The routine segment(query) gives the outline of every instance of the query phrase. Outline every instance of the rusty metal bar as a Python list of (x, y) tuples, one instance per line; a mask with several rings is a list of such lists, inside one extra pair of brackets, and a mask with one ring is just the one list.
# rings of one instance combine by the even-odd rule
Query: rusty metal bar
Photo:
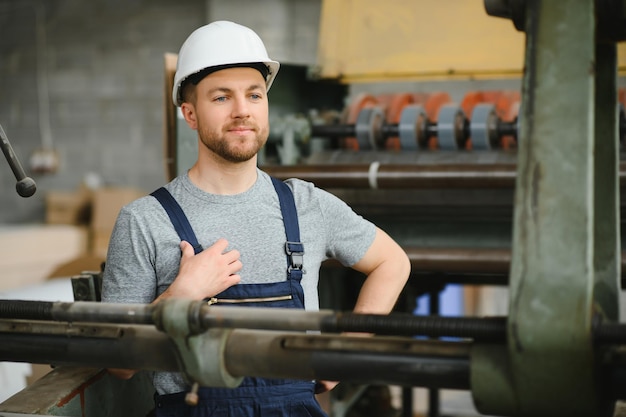
[(411, 386), (420, 386), (455, 389), (469, 389), (469, 354), (470, 344), (463, 342), (444, 342), (422, 341), (400, 338), (380, 338), (286, 334), (245, 330), (235, 330), (229, 338), (225, 347), (225, 366), (231, 374), (237, 376), (248, 375), (264, 377), (338, 380), (365, 383), (376, 383)]
[[(514, 188), (516, 176), (516, 164), (491, 163), (480, 164), (412, 164), (376, 163), (368, 164), (329, 164), (282, 166), (266, 166), (262, 167), (267, 173), (280, 179), (297, 178), (315, 183), (320, 188), (386, 189), (463, 188)], [(621, 186), (626, 186), (626, 162), (620, 162), (620, 180)]]
[(393, 164), (367, 165), (352, 164), (348, 165), (332, 165), (267, 166), (262, 168), (270, 174), (280, 179), (298, 178), (315, 183), (320, 188), (357, 188), (361, 189), (374, 188), (388, 189), (417, 188), (514, 188), (516, 171), (515, 165), (497, 164), (465, 165), (397, 165)]
[(16, 320), (0, 320), (0, 361), (8, 361), (63, 365), (71, 365), (176, 371), (180, 369), (175, 346), (166, 334), (149, 325), (87, 324), (24, 321)]
[(511, 253), (510, 249), (477, 249), (471, 248), (465, 249), (461, 248), (453, 249), (419, 248), (410, 247), (404, 248), (411, 262), (413, 271), (463, 272), (508, 274), (511, 258)]

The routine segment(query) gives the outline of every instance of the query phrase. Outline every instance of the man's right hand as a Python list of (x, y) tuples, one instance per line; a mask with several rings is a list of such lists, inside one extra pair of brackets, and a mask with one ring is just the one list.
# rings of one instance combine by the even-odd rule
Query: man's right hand
[(229, 243), (224, 239), (219, 239), (216, 243), (196, 255), (192, 245), (183, 240), (180, 246), (182, 253), (179, 272), (175, 280), (170, 286), (159, 298), (175, 297), (201, 300), (211, 297), (240, 282), (240, 277), (238, 273), (242, 267), (239, 251), (235, 250), (225, 251)]

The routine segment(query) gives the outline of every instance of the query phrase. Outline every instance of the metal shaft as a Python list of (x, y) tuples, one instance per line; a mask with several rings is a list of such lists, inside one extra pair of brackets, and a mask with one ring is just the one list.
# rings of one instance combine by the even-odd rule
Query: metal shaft
[[(351, 164), (328, 164), (285, 166), (264, 166), (263, 170), (280, 179), (297, 178), (312, 182), (322, 188), (371, 189), (374, 182), (377, 189), (405, 189), (500, 188), (514, 188), (516, 179), (516, 165), (499, 163), (487, 164), (456, 163), (452, 164), (406, 164), (384, 163), (378, 164), (376, 170), (372, 170), (371, 164), (349, 163)], [(620, 186), (626, 186), (626, 162), (620, 162), (619, 167)]]
[[(319, 125), (311, 125), (311, 135), (315, 137), (355, 137), (357, 129), (355, 124), (337, 124)], [(517, 122), (511, 122), (498, 119), (496, 122), (494, 135), (497, 137), (508, 136), (513, 136), (517, 141), (518, 135), (518, 127)], [(380, 135), (382, 138), (395, 137), (399, 136), (399, 124), (395, 123), (388, 123), (380, 125)], [(425, 138), (438, 136), (439, 130), (437, 123), (427, 123), (424, 130)], [(618, 122), (618, 139), (626, 138), (626, 118), (623, 117), (623, 107)], [(467, 139), (470, 135), (470, 124), (467, 120), (466, 125), (462, 132), (463, 139)]]
[[(439, 337), (444, 336), (472, 338), (488, 341), (503, 341), (505, 324), (505, 318), (427, 317), (396, 313), (391, 315), (371, 315), (347, 313), (338, 313), (328, 310), (313, 312), (289, 309), (287, 314), (284, 309), (272, 308), (255, 308), (253, 315), (247, 307), (210, 306), (200, 301), (190, 303), (188, 320), (200, 332), (213, 328), (239, 328), (290, 331), (302, 331), (315, 330), (327, 332), (356, 332), (403, 336), (424, 336)], [(0, 319), (56, 321), (86, 323), (147, 324), (155, 324), (160, 328), (160, 316), (167, 301), (154, 305), (128, 304), (114, 304), (94, 302), (62, 303), (14, 300), (0, 300)]]
[[(369, 333), (378, 335), (397, 336), (449, 337), (467, 339), (485, 343), (505, 343), (507, 319), (503, 317), (478, 318), (471, 317), (416, 316), (405, 313), (393, 313), (388, 315), (360, 314), (327, 310), (312, 312), (301, 310), (270, 308), (255, 308), (253, 315), (247, 307), (210, 306), (200, 301), (190, 303), (188, 320), (199, 333), (215, 328), (246, 329), (280, 331), (319, 331), (331, 333)], [(117, 337), (117, 334), (103, 333), (101, 324), (138, 325), (155, 325), (159, 328), (161, 309), (168, 301), (153, 305), (131, 304), (113, 304), (94, 302), (67, 303), (12, 300), (0, 300), (0, 332), (45, 333), (42, 329), (54, 322), (69, 323), (64, 334), (76, 334), (78, 326), (89, 335)], [(626, 343), (626, 326), (613, 324), (598, 324), (594, 329), (596, 343), (603, 344)], [(20, 320), (9, 325), (1, 320)]]
[[(369, 382), (457, 389), (469, 389), (469, 343), (437, 342), (401, 338), (326, 336), (238, 329), (228, 333), (225, 349), (220, 360), (233, 376), (252, 376), (272, 378), (317, 379), (341, 380), (351, 382)], [(18, 323), (0, 320), (0, 361), (7, 361), (96, 367), (138, 369), (161, 371), (185, 371), (175, 345), (166, 334), (158, 331), (153, 326), (139, 325), (126, 326), (114, 325), (68, 325), (57, 323), (37, 323), (35, 332), (27, 333), (21, 326), (32, 326), (34, 323)], [(216, 352), (207, 352), (208, 357)]]
[(16, 188), (19, 195), (23, 197), (30, 197), (36, 192), (36, 186), (34, 181), (29, 177), (27, 177), (16, 155), (15, 154), (6, 134), (0, 125), (0, 148), (2, 148), (3, 153), (17, 181)]
[(429, 165), (386, 164), (380, 163), (374, 172), (368, 164), (276, 166), (267, 166), (262, 168), (270, 174), (282, 180), (293, 177), (313, 182), (320, 188), (352, 188), (363, 189), (372, 188), (372, 183), (376, 183), (376, 188), (382, 189), (449, 188), (515, 188), (516, 167), (512, 164), (451, 164)]
[[(232, 333), (226, 345), (226, 367), (231, 374), (241, 376), (254, 370), (256, 376), (290, 378), (320, 379), (413, 386), (424, 386), (454, 389), (469, 389), (469, 345), (464, 343), (420, 341), (409, 342), (405, 339), (332, 336), (295, 335), (245, 330), (237, 330)], [(254, 353), (249, 352), (252, 345)]]
[(174, 345), (166, 334), (157, 330), (154, 326), (103, 325), (92, 324), (86, 325), (49, 322), (41, 323), (0, 320), (0, 361), (7, 361), (62, 365), (75, 365), (95, 367), (107, 367), (133, 369), (144, 369), (168, 371), (176, 371), (180, 370)]

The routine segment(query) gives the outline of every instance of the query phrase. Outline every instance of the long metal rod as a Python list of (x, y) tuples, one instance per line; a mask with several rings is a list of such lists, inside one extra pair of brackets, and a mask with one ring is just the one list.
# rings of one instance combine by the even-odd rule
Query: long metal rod
[[(445, 389), (470, 389), (469, 376), (471, 343), (463, 342), (449, 342), (383, 337), (350, 337), (335, 335), (310, 335), (238, 329), (230, 332), (224, 353), (224, 365), (233, 376), (255, 376), (273, 378), (322, 379), (371, 384), (375, 383), (408, 386), (418, 386)], [(92, 324), (39, 323), (0, 320), (0, 361), (22, 362), (90, 367), (139, 369), (159, 371), (184, 371), (175, 346), (166, 334), (146, 325), (119, 326), (121, 325), (99, 326)], [(626, 356), (623, 350), (614, 350), (610, 361), (603, 365), (607, 394), (614, 398), (626, 398), (625, 386)], [(37, 332), (24, 333), (26, 327)]]
[(370, 188), (389, 189), (418, 188), (513, 188), (515, 183), (516, 167), (511, 164), (458, 164), (432, 165), (382, 164), (366, 164), (274, 166), (266, 166), (262, 168), (270, 174), (280, 179), (297, 178), (312, 182), (323, 188), (347, 188), (366, 189)]
[[(287, 315), (285, 309), (271, 308), (255, 308), (253, 315), (247, 307), (210, 306), (200, 302), (190, 302), (189, 322), (202, 331), (214, 328), (222, 328), (285, 331), (319, 331), (331, 333), (353, 332), (392, 336), (454, 337), (488, 343), (504, 343), (506, 339), (506, 317), (491, 317), (485, 318), (467, 317), (415, 316), (405, 313), (394, 313), (386, 315), (358, 314), (325, 310), (313, 312), (289, 309)], [(37, 322), (60, 322), (67, 323), (63, 335), (77, 334), (102, 335), (97, 323), (133, 325), (144, 324), (154, 327), (158, 322), (160, 305), (126, 304), (114, 304), (95, 302), (80, 302), (74, 303), (13, 300), (0, 300), (0, 332), (42, 333), (42, 325)], [(626, 324), (598, 323), (594, 328), (595, 342), (599, 344), (626, 344)], [(2, 320), (12, 320), (9, 326)], [(108, 337), (115, 337), (118, 335), (104, 335)]]
[[(440, 388), (461, 389), (469, 389), (469, 344), (458, 342), (411, 341), (401, 338), (378, 338), (310, 335), (292, 335), (273, 332), (262, 332), (247, 330), (235, 330), (225, 346), (226, 358), (225, 364), (231, 375), (240, 376), (254, 369), (257, 376), (287, 378), (297, 376), (301, 378), (320, 379), (413, 386), (432, 386)], [(254, 347), (254, 354), (250, 354), (250, 346)]]
[(14, 151), (1, 125), (0, 126), (0, 147), (17, 181), (16, 186), (16, 190), (21, 197), (30, 197), (36, 192), (36, 185), (33, 179), (26, 176), (21, 164)]
[(146, 304), (117, 304), (94, 302), (56, 302), (21, 300), (0, 300), (0, 319), (42, 320), (74, 322), (113, 323), (138, 324), (154, 324), (152, 313), (155, 306)]
[[(352, 137), (356, 136), (356, 124), (324, 124), (320, 125), (311, 125), (311, 135), (315, 137)], [(512, 135), (517, 137), (517, 122), (509, 122), (498, 119), (497, 122), (496, 135), (499, 137), (506, 135)], [(399, 124), (395, 123), (390, 123), (380, 126), (380, 134), (385, 138), (399, 135)], [(426, 127), (425, 132), (427, 137), (437, 136), (439, 129), (437, 124), (433, 124)], [(618, 120), (618, 133), (620, 138), (626, 136), (626, 120)], [(469, 135), (469, 128), (462, 133), (466, 139)], [(468, 119), (467, 122), (472, 123)]]
[[(362, 164), (357, 163), (343, 164), (279, 166), (263, 166), (264, 171), (280, 179), (297, 178), (312, 182), (321, 188), (386, 189), (481, 188), (515, 188), (516, 165), (503, 163), (465, 164), (460, 163), (424, 164), (406, 164), (382, 163)], [(626, 163), (620, 162), (620, 186), (626, 186)]]
[(166, 334), (157, 330), (154, 326), (100, 325), (95, 324), (81, 325), (74, 323), (70, 326), (63, 323), (48, 322), (42, 323), (0, 320), (0, 361), (23, 362), (62, 365), (72, 365), (170, 371), (176, 371), (180, 369), (174, 344)]
[[(471, 338), (487, 341), (503, 342), (506, 323), (504, 318), (446, 317), (414, 316), (409, 314), (373, 315), (346, 313), (339, 313), (329, 310), (324, 310), (313, 312), (301, 310), (270, 308), (255, 308), (253, 315), (247, 307), (210, 306), (200, 301), (190, 303), (188, 320), (200, 331), (216, 328), (237, 328), (292, 331), (356, 332), (373, 333), (378, 335), (449, 337)], [(159, 318), (168, 301), (154, 305), (132, 304), (117, 304), (94, 302), (49, 302), (14, 300), (0, 300), (0, 319), (35, 320), (71, 322), (78, 322), (132, 324), (159, 324)]]
[[(232, 376), (253, 376), (273, 378), (319, 379), (420, 386), (432, 386), (455, 389), (469, 389), (469, 342), (433, 342), (404, 338), (372, 337), (350, 337), (338, 335), (313, 335), (237, 329), (228, 334), (222, 359), (225, 367)], [(40, 333), (0, 332), (0, 361), (5, 361), (117, 368), (141, 369), (159, 371), (185, 371), (175, 346), (167, 335), (150, 326), (143, 325), (102, 327), (92, 335), (88, 330), (89, 326), (80, 327), (84, 331), (71, 334), (63, 334), (65, 326), (58, 323), (38, 323)], [(215, 355), (214, 351), (206, 355)]]

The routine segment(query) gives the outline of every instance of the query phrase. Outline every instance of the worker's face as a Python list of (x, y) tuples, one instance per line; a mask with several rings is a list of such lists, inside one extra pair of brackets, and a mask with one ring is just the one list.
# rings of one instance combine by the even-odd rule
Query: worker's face
[(199, 138), (206, 149), (229, 162), (242, 162), (247, 161), (254, 157), (267, 140), (269, 132), (267, 91), (265, 81), (260, 72), (256, 69), (243, 67), (221, 70), (210, 74), (200, 81), (196, 87), (196, 104), (184, 103), (181, 107), (186, 119), (190, 126), (198, 131)]

